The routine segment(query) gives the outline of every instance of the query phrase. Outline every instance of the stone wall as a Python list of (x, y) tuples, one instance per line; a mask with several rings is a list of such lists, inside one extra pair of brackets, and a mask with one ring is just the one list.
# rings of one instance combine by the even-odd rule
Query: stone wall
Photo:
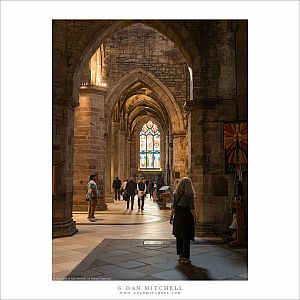
[(105, 136), (106, 128), (104, 116), (104, 106), (105, 92), (100, 89), (94, 90), (90, 88), (89, 89), (81, 91), (80, 102), (80, 106), (76, 109), (75, 122), (76, 123), (74, 137), (74, 155), (73, 190), (73, 210), (87, 210), (87, 204), (85, 200), (86, 189), (86, 185), (91, 174), (96, 174), (97, 176), (96, 181), (99, 187), (100, 193), (99, 205), (98, 209), (104, 210), (106, 209), (106, 205), (104, 201), (105, 197), (105, 167), (106, 149)]
[(199, 57), (195, 60), (194, 69), (194, 99), (227, 98), (231, 98), (236, 95), (235, 76), (235, 34), (234, 21), (228, 20), (213, 20), (209, 21), (198, 21), (197, 25), (191, 21), (187, 21), (186, 27), (187, 25), (192, 33), (200, 53)]
[(52, 122), (53, 130), (53, 155), (52, 159), (53, 171), (52, 213), (53, 229), (53, 237), (72, 235), (77, 231), (75, 224), (72, 218), (73, 188), (72, 180), (73, 162), (72, 154), (74, 130), (74, 110), (72, 106), (66, 105), (66, 103), (61, 102), (53, 105), (53, 118)]
[[(178, 103), (182, 106), (187, 99), (189, 94), (189, 75), (186, 63), (181, 53), (169, 39), (155, 30), (147, 26), (138, 23), (125, 28), (115, 33), (104, 42), (105, 54), (105, 66), (106, 80), (108, 85), (108, 89), (114, 85), (121, 77), (127, 74), (132, 70), (140, 68), (151, 73), (166, 85), (175, 98)], [(84, 71), (83, 81), (89, 81), (88, 74), (89, 74), (88, 65)]]
[[(189, 173), (194, 183), (197, 197), (198, 230), (205, 234), (215, 232), (225, 228), (224, 222), (232, 199), (234, 195), (234, 187), (235, 173), (225, 173), (223, 131), (223, 122), (236, 122), (247, 119), (247, 22), (223, 21), (208, 22), (197, 34), (202, 37), (203, 44), (199, 45), (200, 39), (197, 40), (202, 58), (200, 66), (201, 74), (198, 82), (194, 82), (195, 87), (199, 86), (198, 92), (199, 98), (187, 105), (189, 112), (189, 144), (190, 148), (189, 165)], [(245, 187), (247, 189), (247, 174), (244, 175)], [(219, 187), (221, 181), (223, 186)]]

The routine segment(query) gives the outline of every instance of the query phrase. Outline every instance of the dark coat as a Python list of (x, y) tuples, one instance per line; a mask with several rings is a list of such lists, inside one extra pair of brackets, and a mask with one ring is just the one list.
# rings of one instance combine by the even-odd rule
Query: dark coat
[(135, 181), (129, 181), (126, 185), (125, 190), (127, 190), (128, 195), (132, 195), (136, 193), (136, 191), (137, 185)]
[(142, 182), (140, 182), (137, 184), (140, 191), (144, 191), (146, 186), (146, 184)]
[(149, 192), (153, 192), (154, 190), (154, 182), (150, 181), (148, 187)]
[(113, 182), (112, 188), (113, 187), (115, 189), (120, 189), (122, 184), (122, 183), (120, 179), (115, 179)]
[[(175, 237), (179, 237), (184, 239), (193, 240), (195, 235), (195, 230), (194, 219), (191, 210), (191, 206), (193, 209), (194, 205), (192, 196), (189, 196), (185, 195), (183, 200), (184, 206), (179, 205), (182, 204), (181, 203), (180, 198), (176, 198), (176, 195), (175, 198), (174, 202), (175, 214), (173, 224), (173, 229), (172, 233)], [(179, 204), (178, 206), (177, 203)]]

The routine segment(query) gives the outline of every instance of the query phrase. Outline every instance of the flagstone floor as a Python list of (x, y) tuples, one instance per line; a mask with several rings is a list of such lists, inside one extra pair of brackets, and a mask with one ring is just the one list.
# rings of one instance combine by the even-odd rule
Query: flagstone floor
[(172, 226), (168, 223), (170, 210), (160, 210), (156, 202), (146, 198), (144, 212), (138, 211), (136, 206), (133, 211), (126, 209), (126, 202), (120, 201), (113, 203), (108, 203), (108, 210), (94, 214), (98, 222), (90, 223), (86, 217), (86, 213), (74, 213), (72, 218), (76, 221), (78, 232), (74, 236), (52, 239), (52, 280), (59, 280), (244, 280), (248, 279), (247, 249), (232, 249), (219, 238), (197, 238), (191, 245), (191, 265), (181, 265), (177, 263), (175, 240), (172, 234)]

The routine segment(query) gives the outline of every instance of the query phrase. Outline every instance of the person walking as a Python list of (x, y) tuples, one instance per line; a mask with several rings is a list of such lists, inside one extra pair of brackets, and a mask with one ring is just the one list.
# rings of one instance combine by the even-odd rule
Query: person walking
[(143, 179), (142, 178), (138, 184), (137, 183), (138, 200), (138, 209), (144, 210), (144, 201), (146, 194), (147, 187)]
[(129, 209), (129, 204), (131, 198), (131, 210), (133, 210), (134, 204), (134, 200), (136, 193), (137, 189), (137, 185), (133, 178), (134, 177), (130, 177), (130, 179), (126, 185), (125, 190), (126, 192), (127, 190), (127, 209)]
[(150, 179), (148, 186), (148, 190), (150, 194), (150, 199), (154, 200), (153, 199), (153, 194), (155, 187), (154, 186), (154, 182), (151, 180)]
[(123, 200), (126, 200), (126, 195), (125, 191), (128, 180), (129, 179), (125, 179), (123, 183), (122, 184), (120, 192)]
[(97, 203), (97, 200), (100, 195), (97, 185), (95, 181), (96, 179), (96, 175), (92, 175), (94, 174), (90, 175), (88, 184), (87, 185), (87, 199), (89, 199), (88, 216), (89, 217), (87, 217), (90, 222), (96, 222), (95, 216), (94, 215)]
[(115, 201), (120, 200), (120, 191), (122, 183), (120, 179), (117, 176), (113, 182), (112, 186), (114, 190), (115, 196), (115, 200), (117, 200)]
[(195, 192), (190, 178), (186, 177), (183, 177), (178, 184), (174, 192), (174, 202), (170, 217), (170, 223), (173, 223), (173, 228), (172, 233), (176, 238), (176, 249), (179, 256), (178, 262), (184, 264), (191, 264), (190, 255), (190, 241), (194, 240), (195, 232), (195, 223), (196, 219), (194, 202)]

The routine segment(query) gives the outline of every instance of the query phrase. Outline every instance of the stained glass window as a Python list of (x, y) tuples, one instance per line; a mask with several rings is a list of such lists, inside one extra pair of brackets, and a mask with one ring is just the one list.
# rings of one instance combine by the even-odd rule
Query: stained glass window
[(155, 124), (151, 121), (150, 121), (143, 125), (141, 132), (140, 130), (140, 168), (155, 169), (159, 169), (160, 167), (160, 133), (156, 124)]

